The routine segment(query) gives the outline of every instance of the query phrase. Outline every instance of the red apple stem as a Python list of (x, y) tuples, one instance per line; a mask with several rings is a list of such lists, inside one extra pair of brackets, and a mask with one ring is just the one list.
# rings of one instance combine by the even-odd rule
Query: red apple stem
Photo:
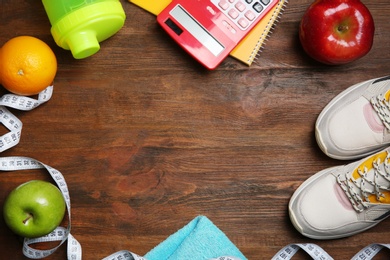
[(339, 25), (337, 29), (338, 29), (339, 32), (341, 32), (345, 31), (349, 29), (348, 25)]
[(23, 224), (26, 224), (28, 220), (32, 218), (34, 216), (30, 213), (28, 213), (28, 215), (24, 221), (23, 219)]

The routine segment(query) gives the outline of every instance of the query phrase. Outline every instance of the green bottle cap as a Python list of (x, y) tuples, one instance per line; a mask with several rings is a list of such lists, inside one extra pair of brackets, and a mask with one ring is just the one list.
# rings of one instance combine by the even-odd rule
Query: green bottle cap
[(81, 59), (88, 57), (96, 53), (100, 48), (99, 43), (112, 36), (122, 28), (126, 17), (122, 6), (119, 1), (105, 1), (87, 5), (69, 13), (54, 24), (52, 25), (51, 32), (54, 39), (58, 46), (71, 51), (74, 58)]

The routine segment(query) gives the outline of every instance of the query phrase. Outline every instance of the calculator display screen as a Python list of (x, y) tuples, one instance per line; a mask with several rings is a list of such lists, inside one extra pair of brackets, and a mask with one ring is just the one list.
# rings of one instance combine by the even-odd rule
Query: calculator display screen
[(205, 29), (191, 16), (179, 5), (178, 5), (170, 11), (170, 15), (182, 26), (197, 40), (205, 47), (215, 56), (217, 56), (223, 51), (225, 47), (220, 43), (212, 36), (208, 33), (209, 32)]

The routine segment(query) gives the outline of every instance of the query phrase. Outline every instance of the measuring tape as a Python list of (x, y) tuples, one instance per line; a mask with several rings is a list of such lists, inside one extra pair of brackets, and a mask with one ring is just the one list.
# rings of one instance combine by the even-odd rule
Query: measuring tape
[[(315, 260), (334, 260), (327, 252), (317, 245), (310, 243), (305, 244), (290, 244), (281, 249), (271, 260), (288, 260), (292, 258), (299, 249), (302, 249)], [(353, 256), (351, 260), (370, 260), (374, 258), (374, 257), (381, 249), (386, 248), (390, 249), (390, 244), (375, 244), (375, 243), (367, 246), (361, 250), (354, 256)]]
[(31, 110), (37, 107), (46, 102), (51, 98), (53, 91), (53, 86), (50, 86), (38, 94), (38, 99), (34, 99), (29, 97), (21, 96), (10, 94), (3, 95), (0, 99), (0, 121), (10, 132), (1, 136), (0, 139), (0, 153), (18, 144), (19, 143), (22, 129), (22, 122), (5, 107), (10, 107), (16, 109), (26, 111)]
[(300, 249), (302, 249), (314, 259), (323, 260), (333, 260), (333, 258), (328, 254), (320, 247), (314, 244), (308, 243), (306, 244), (290, 244), (281, 249), (272, 259), (273, 260), (286, 260), (291, 259), (294, 254)]
[(375, 243), (367, 246), (358, 252), (351, 260), (369, 260), (373, 258), (381, 249), (385, 248), (390, 249), (390, 244), (379, 244)]

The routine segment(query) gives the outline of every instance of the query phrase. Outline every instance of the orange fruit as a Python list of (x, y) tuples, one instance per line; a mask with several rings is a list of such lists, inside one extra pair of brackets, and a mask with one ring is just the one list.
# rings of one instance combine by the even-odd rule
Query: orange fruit
[(18, 36), (7, 41), (0, 49), (0, 84), (10, 92), (20, 95), (28, 96), (37, 94), (52, 84), (57, 71), (57, 63), (56, 56), (48, 45), (40, 39), (29, 36)]

